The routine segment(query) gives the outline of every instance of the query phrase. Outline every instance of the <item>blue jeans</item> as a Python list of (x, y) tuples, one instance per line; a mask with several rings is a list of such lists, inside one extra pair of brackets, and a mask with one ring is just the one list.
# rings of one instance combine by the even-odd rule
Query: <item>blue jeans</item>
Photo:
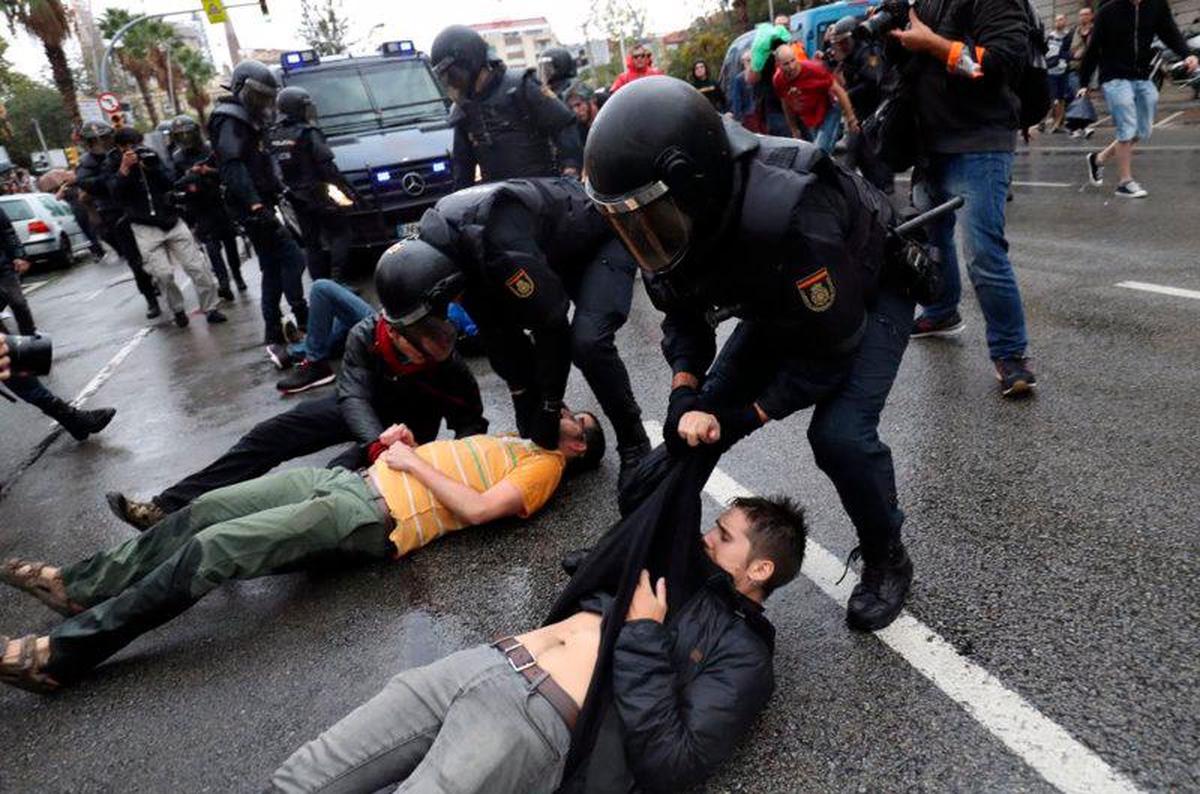
[(987, 327), (985, 335), (992, 359), (1023, 356), (1028, 343), (1023, 307), (1014, 271), (1008, 256), (1009, 245), (1005, 237), (1005, 210), (1013, 160), (1012, 152), (987, 152), (945, 155), (935, 154), (914, 190), (914, 203), (918, 209), (926, 209), (957, 195), (966, 200), (963, 209), (930, 227), (930, 240), (939, 250), (945, 287), (942, 299), (936, 304), (924, 307), (923, 315), (932, 320), (941, 320), (957, 312), (962, 295), (962, 285), (954, 234), (956, 217), (961, 215), (963, 222), (963, 249), (968, 275), (974, 287)]
[(885, 287), (869, 313), (867, 328), (859, 347), (849, 356), (838, 358), (811, 358), (801, 362), (789, 361), (779, 350), (775, 334), (743, 321), (722, 348), (706, 378), (702, 392), (709, 406), (719, 410), (743, 406), (759, 397), (763, 388), (778, 375), (782, 364), (790, 365), (792, 393), (798, 397), (792, 411), (815, 405), (807, 435), (817, 464), (833, 483), (856, 530), (864, 556), (869, 560), (881, 559), (899, 538), (905, 515), (898, 505), (891, 449), (878, 437), (879, 420), (908, 343), (913, 311), (913, 300)]
[(831, 104), (822, 123), (812, 131), (814, 135), (814, 143), (827, 154), (832, 154), (841, 133), (842, 111), (838, 105)]
[(314, 281), (309, 293), (309, 310), (307, 332), (303, 342), (289, 346), (289, 355), (301, 356), (311, 361), (327, 360), (343, 347), (350, 329), (360, 321), (375, 314), (373, 307), (349, 289), (330, 279), (319, 279)]

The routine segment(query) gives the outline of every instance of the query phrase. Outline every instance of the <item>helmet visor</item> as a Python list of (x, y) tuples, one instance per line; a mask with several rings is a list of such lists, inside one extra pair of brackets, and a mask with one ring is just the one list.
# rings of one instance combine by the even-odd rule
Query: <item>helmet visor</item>
[(651, 274), (665, 273), (675, 267), (688, 252), (693, 238), (693, 224), (691, 219), (680, 207), (665, 184), (658, 181), (618, 198), (609, 199), (598, 195), (588, 186), (589, 197), (614, 229), (643, 270)]
[(452, 354), (457, 337), (457, 329), (450, 321), (431, 312), (428, 306), (423, 305), (403, 317), (395, 318), (384, 312), (383, 317), (391, 329), (402, 336), (428, 358), (438, 362), (445, 361)]
[(243, 84), (239, 93), (238, 98), (252, 115), (259, 117), (265, 117), (274, 111), (276, 98), (278, 91), (277, 87), (269, 85), (253, 79), (247, 79)]

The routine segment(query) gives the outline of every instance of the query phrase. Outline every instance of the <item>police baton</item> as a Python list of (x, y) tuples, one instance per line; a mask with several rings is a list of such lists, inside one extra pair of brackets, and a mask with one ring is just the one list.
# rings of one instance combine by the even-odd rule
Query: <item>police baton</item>
[(955, 196), (947, 201), (920, 214), (894, 228), (893, 233), (900, 235), (904, 235), (937, 220), (947, 214), (954, 212), (965, 204), (964, 199), (960, 196)]

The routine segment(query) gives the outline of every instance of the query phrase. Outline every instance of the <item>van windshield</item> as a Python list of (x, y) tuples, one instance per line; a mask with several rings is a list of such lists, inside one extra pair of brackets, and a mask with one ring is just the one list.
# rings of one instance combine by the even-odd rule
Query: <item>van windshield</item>
[(341, 67), (326, 71), (297, 71), (288, 76), (287, 84), (303, 87), (310, 93), (318, 111), (318, 124), (326, 134), (395, 126), (444, 119), (447, 113), (445, 100), (428, 67), (420, 60), (394, 60), (385, 62)]

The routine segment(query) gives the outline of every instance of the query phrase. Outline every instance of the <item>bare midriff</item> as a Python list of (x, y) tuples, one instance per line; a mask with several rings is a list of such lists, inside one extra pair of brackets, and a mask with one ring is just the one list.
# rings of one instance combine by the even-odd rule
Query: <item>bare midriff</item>
[(539, 666), (582, 707), (598, 657), (601, 628), (601, 616), (593, 613), (580, 612), (565, 620), (516, 636), (534, 658)]

